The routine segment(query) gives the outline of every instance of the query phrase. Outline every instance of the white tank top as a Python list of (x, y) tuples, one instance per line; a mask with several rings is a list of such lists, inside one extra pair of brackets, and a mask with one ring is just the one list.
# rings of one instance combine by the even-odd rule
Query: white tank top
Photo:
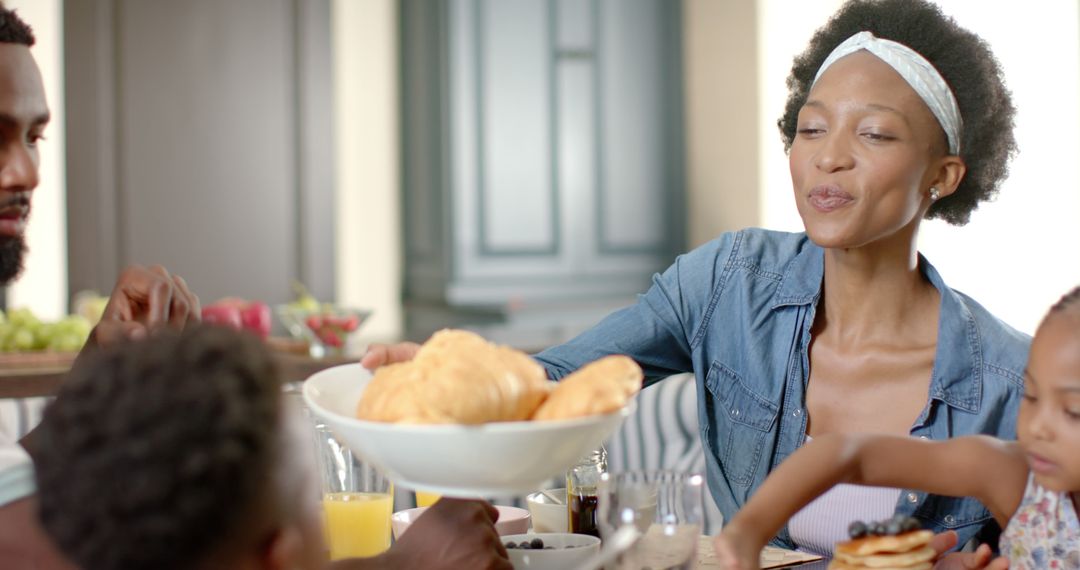
[[(840, 483), (806, 506), (791, 518), (788, 525), (789, 534), (797, 549), (831, 558), (835, 543), (849, 539), (847, 529), (851, 522), (858, 520), (866, 522), (886, 520), (893, 516), (902, 490), (893, 488), (872, 487)], [(812, 439), (807, 435), (806, 443)]]

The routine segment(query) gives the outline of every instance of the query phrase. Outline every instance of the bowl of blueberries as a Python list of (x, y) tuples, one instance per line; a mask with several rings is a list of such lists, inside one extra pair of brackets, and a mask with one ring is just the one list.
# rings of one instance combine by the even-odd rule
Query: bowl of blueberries
[(501, 537), (509, 558), (515, 570), (527, 569), (532, 570), (563, 570), (576, 567), (598, 553), (600, 548), (600, 539), (589, 535), (565, 533), (532, 533), (528, 534), (506, 535)]

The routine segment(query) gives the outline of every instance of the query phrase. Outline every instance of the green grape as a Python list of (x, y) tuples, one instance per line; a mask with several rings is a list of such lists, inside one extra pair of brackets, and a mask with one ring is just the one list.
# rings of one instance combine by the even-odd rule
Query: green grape
[(35, 336), (30, 330), (24, 329), (17, 329), (11, 337), (11, 346), (13, 350), (20, 351), (29, 351), (34, 348), (35, 340)]
[(15, 352), (49, 350), (54, 351), (76, 351), (81, 348), (89, 336), (92, 326), (86, 317), (79, 315), (69, 315), (55, 322), (48, 323), (42, 322), (27, 308), (9, 310), (6, 320), (0, 315), (0, 352)]
[(89, 320), (85, 317), (80, 315), (69, 315), (55, 324), (57, 334), (70, 333), (76, 336), (80, 336), (84, 337), (88, 336), (92, 327)]
[(38, 326), (26, 329), (31, 331), (34, 336), (33, 350), (43, 350), (49, 346), (51, 340), (56, 336), (57, 328), (56, 324), (50, 323), (41, 323)]
[(6, 352), (12, 350), (13, 347), (10, 341), (16, 329), (10, 322), (5, 322), (0, 325), (0, 351)]
[(85, 342), (86, 337), (72, 332), (61, 332), (54, 336), (50, 341), (47, 348), (51, 350), (67, 352), (79, 351), (82, 347)]
[(41, 323), (40, 321), (29, 308), (16, 308), (8, 312), (8, 321), (20, 327), (25, 325)]

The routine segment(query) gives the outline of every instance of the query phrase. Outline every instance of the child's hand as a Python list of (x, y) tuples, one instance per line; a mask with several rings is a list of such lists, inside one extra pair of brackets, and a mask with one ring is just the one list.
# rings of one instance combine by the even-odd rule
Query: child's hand
[(755, 546), (756, 541), (743, 536), (734, 525), (728, 525), (714, 540), (714, 548), (720, 568), (727, 570), (759, 570), (760, 566), (761, 545)]
[(954, 531), (948, 531), (937, 535), (932, 539), (930, 544), (939, 554), (935, 566), (935, 570), (1008, 570), (1008, 560), (1004, 557), (993, 558), (991, 548), (985, 544), (979, 546), (975, 552), (942, 554), (956, 546), (958, 538)]

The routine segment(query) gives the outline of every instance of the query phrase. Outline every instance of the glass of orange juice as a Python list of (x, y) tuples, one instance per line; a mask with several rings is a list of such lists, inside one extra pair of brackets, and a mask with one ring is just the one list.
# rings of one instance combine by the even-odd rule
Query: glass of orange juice
[(393, 509), (393, 486), (387, 477), (372, 466), (364, 463), (339, 441), (325, 425), (317, 423), (316, 428), (319, 469), (322, 475), (324, 526), (331, 561), (346, 558), (375, 556), (388, 549), (391, 542), (391, 531), (390, 520)]
[(417, 490), (415, 493), (416, 499), (417, 507), (428, 507), (438, 501), (442, 497), (439, 494), (430, 492)]

